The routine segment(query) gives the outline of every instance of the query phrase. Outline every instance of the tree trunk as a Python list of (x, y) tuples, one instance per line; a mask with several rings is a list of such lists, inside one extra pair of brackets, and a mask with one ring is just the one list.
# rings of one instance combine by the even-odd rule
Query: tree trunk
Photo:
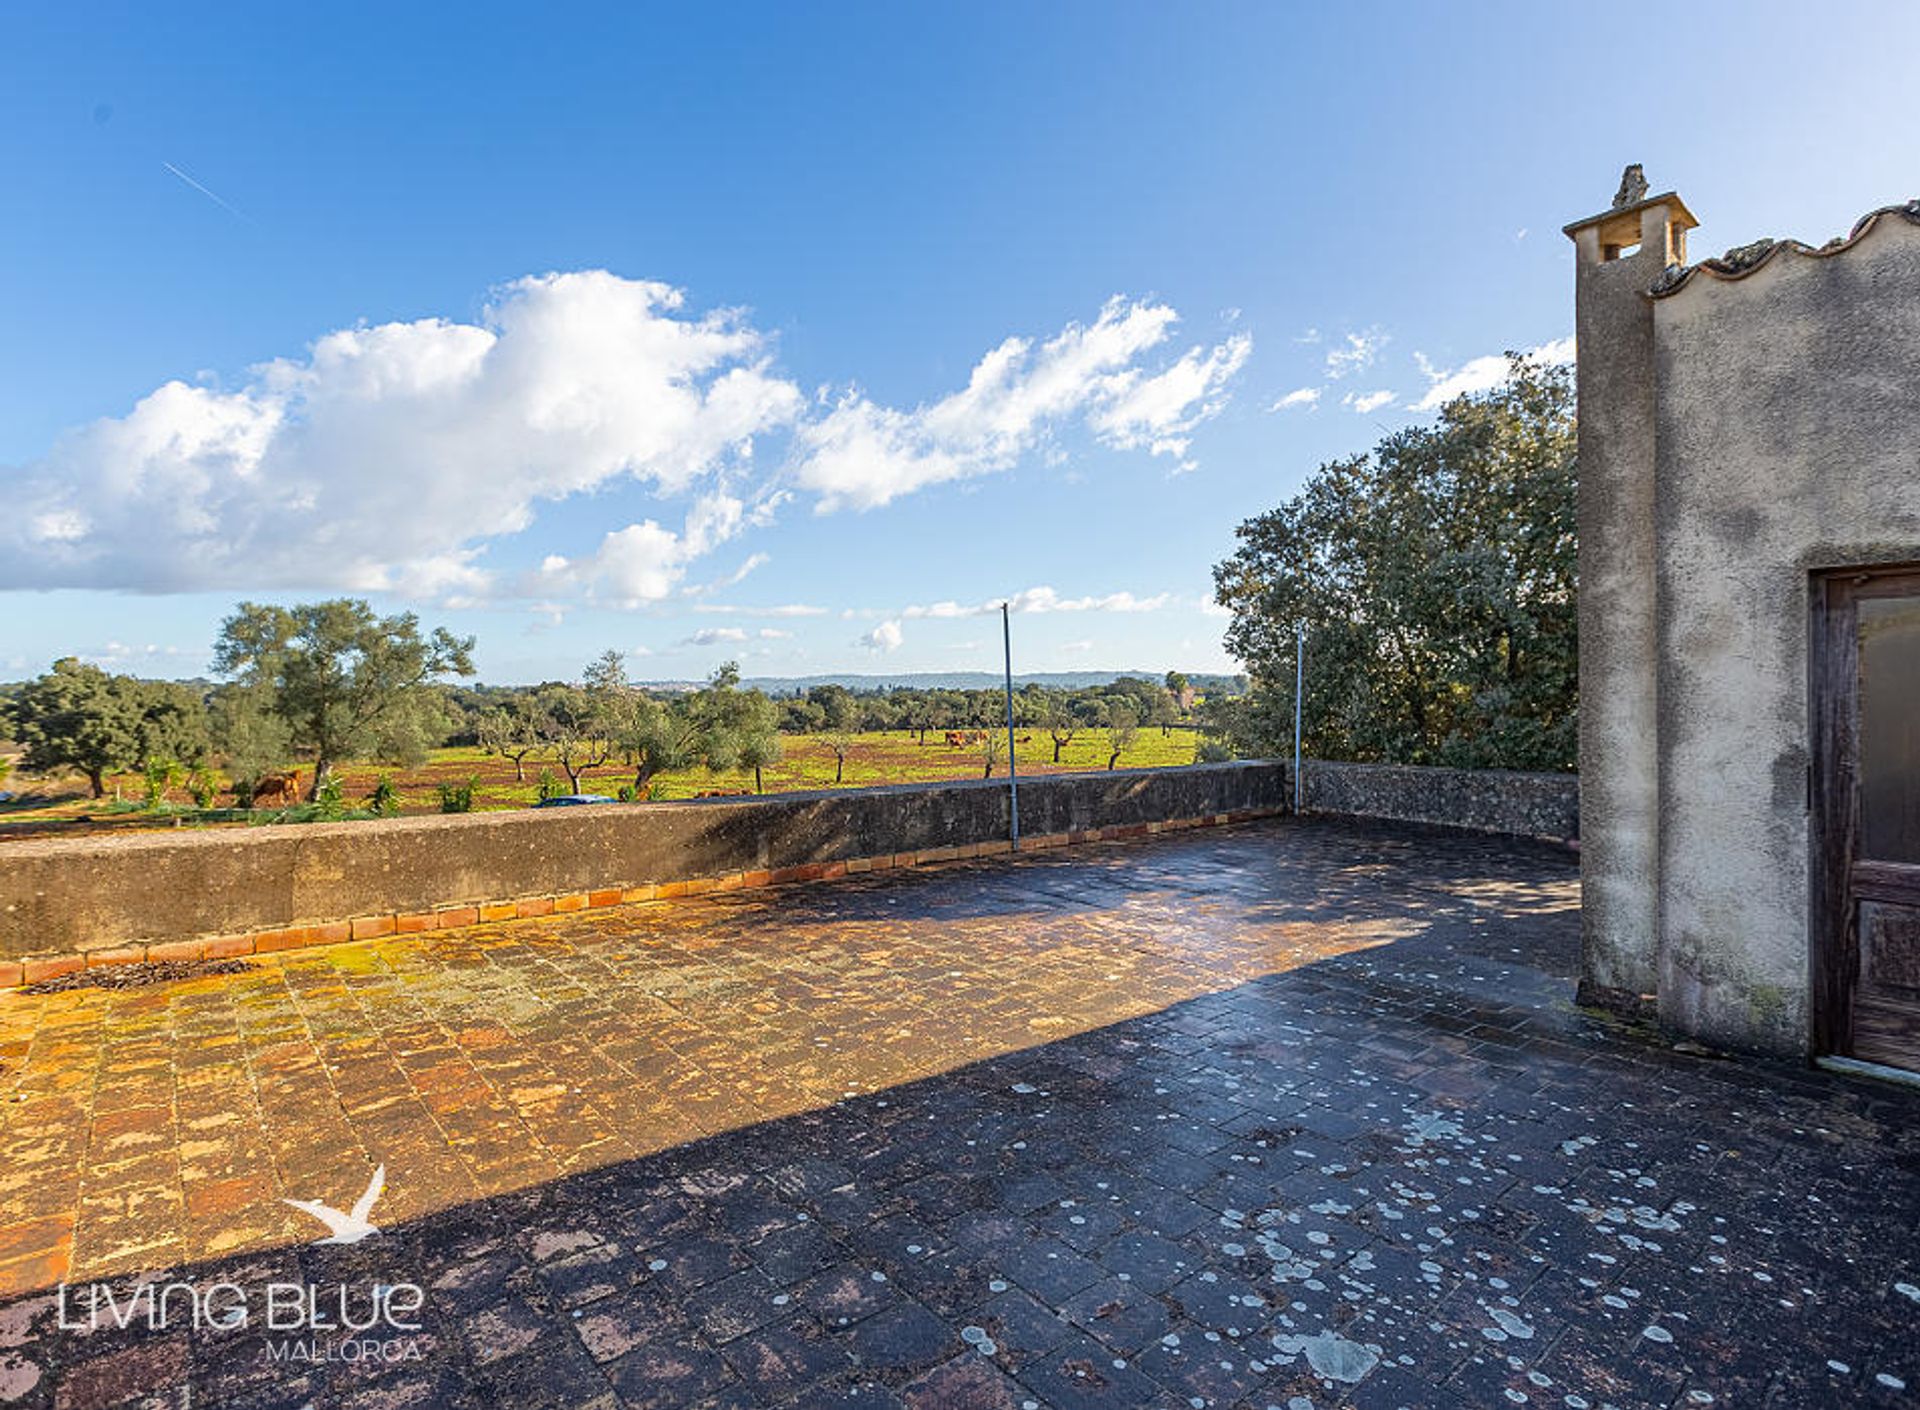
[(836, 765), (836, 775), (835, 782), (836, 786), (840, 785), (843, 779), (844, 765), (844, 756), (837, 756)]
[(755, 788), (756, 794), (763, 792), (762, 776), (761, 766), (757, 764), (754, 766)]
[(645, 801), (650, 791), (650, 784), (654, 771), (650, 763), (643, 762), (636, 767), (635, 779), (633, 787), (636, 801)]
[(581, 792), (581, 776), (584, 772), (584, 765), (577, 768), (569, 761), (561, 759), (563, 771), (567, 774), (569, 780), (570, 792), (577, 795)]
[(104, 772), (95, 768), (84, 771), (89, 781), (93, 798), (98, 799), (105, 797)]
[(1053, 756), (1052, 760), (1053, 764), (1058, 765), (1060, 761), (1061, 752), (1065, 741), (1055, 738), (1053, 741)]
[(983, 778), (991, 778), (993, 774), (993, 765), (992, 761), (988, 761), (985, 766)]
[(524, 754), (512, 755), (515, 772), (515, 783), (524, 783)]
[(321, 788), (332, 773), (332, 761), (324, 756), (316, 760), (313, 778), (308, 798), (308, 802), (317, 802)]
[(1117, 761), (1123, 751), (1119, 750), (1115, 750), (1110, 756), (1108, 768), (1111, 772), (1117, 765)]

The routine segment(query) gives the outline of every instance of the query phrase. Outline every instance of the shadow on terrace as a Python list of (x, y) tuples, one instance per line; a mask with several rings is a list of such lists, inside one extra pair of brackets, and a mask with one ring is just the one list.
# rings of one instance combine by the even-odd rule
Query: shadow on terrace
[[(0, 1402), (193, 1404), (1098, 1406), (1574, 1403), (1869, 1404), (1918, 1384), (1907, 1230), (1920, 1185), (1916, 1103), (1805, 1073), (1694, 1061), (1617, 1036), (1569, 1006), (1578, 925), (1572, 861), (1549, 849), (1377, 827), (1279, 824), (768, 894), (744, 894), (291, 956), (251, 974), (112, 994), (80, 992), (6, 1001), (8, 1296), (0, 1312)], [(144, 1278), (243, 1290), (247, 1325), (214, 1327), (177, 1293), (164, 1325), (60, 1330), (59, 1278), (74, 1321), (102, 1279), (125, 1309)], [(422, 1288), (419, 1329), (267, 1328), (267, 1289), (277, 1282), (366, 1314), (377, 1289)], [(389, 1178), (369, 1214), (381, 1231), (347, 1247), (311, 1245), (326, 1230), (282, 1197), (350, 1206), (377, 1162)]]

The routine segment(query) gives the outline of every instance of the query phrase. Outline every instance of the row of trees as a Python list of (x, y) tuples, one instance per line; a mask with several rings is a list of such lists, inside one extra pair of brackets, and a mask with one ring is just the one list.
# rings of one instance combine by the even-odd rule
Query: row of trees
[[(296, 765), (310, 767), (309, 799), (325, 796), (339, 764), (370, 759), (407, 768), (444, 743), (475, 743), (511, 762), (521, 782), (531, 760), (561, 770), (576, 793), (590, 772), (618, 768), (630, 774), (630, 795), (644, 798), (662, 773), (701, 767), (717, 772), (751, 768), (758, 788), (764, 768), (780, 758), (782, 734), (820, 735), (839, 758), (838, 783), (855, 736), (864, 731), (907, 730), (925, 744), (934, 731), (984, 731), (985, 770), (990, 776), (999, 760), (1007, 708), (1003, 692), (905, 688), (858, 692), (833, 683), (778, 700), (744, 687), (731, 663), (696, 689), (646, 690), (628, 679), (620, 653), (608, 650), (575, 681), (520, 688), (460, 687), (452, 681), (472, 674), (473, 639), (422, 629), (412, 613), (381, 617), (363, 601), (343, 599), (291, 607), (243, 604), (224, 623), (214, 651), (215, 685), (141, 680), (69, 658), (0, 701), (0, 735), (15, 738), (30, 772), (79, 771), (99, 798), (117, 774), (145, 773), (151, 798), (184, 780), (203, 807), (219, 790), (213, 764), (225, 766), (237, 801), (248, 801), (253, 781)], [(1065, 745), (1089, 729), (1111, 731), (1111, 767), (1142, 727), (1178, 724), (1192, 696), (1185, 677), (1172, 672), (1163, 683), (1133, 676), (1096, 688), (1061, 690), (1030, 684), (1015, 694), (1015, 723), (1022, 731), (1045, 732), (1056, 764)]]
[(781, 758), (779, 713), (764, 693), (740, 689), (737, 665), (725, 665), (700, 689), (660, 697), (629, 682), (620, 652), (609, 650), (588, 667), (580, 684), (552, 683), (509, 695), (483, 713), (474, 724), (477, 743), (514, 763), (516, 780), (523, 780), (527, 758), (539, 754), (562, 767), (574, 792), (580, 792), (583, 775), (616, 761), (633, 771), (632, 796), (646, 798), (657, 774), (700, 766), (716, 772), (751, 768), (758, 790), (763, 769)]
[[(779, 700), (742, 688), (737, 667), (729, 663), (698, 689), (655, 694), (628, 681), (620, 654), (610, 650), (588, 667), (579, 684), (550, 683), (522, 691), (492, 692), (473, 722), (475, 742), (512, 763), (521, 782), (531, 759), (558, 764), (576, 793), (586, 772), (618, 764), (632, 770), (632, 795), (643, 798), (659, 774), (704, 766), (715, 773), (752, 768), (758, 789), (763, 769), (781, 757), (782, 735), (817, 735), (836, 756), (838, 784), (854, 741), (860, 733), (904, 729), (925, 744), (930, 733), (957, 730), (983, 733), (985, 774), (991, 776), (1005, 749), (1006, 696), (999, 691), (901, 689), (859, 692), (831, 683)], [(1109, 730), (1111, 768), (1144, 724), (1171, 728), (1184, 714), (1179, 702), (1188, 695), (1185, 678), (1173, 672), (1167, 684), (1124, 677), (1104, 687), (1065, 691), (1030, 684), (1014, 694), (1015, 727), (1046, 732), (1055, 764), (1072, 738), (1092, 728)]]
[(365, 602), (344, 599), (288, 608), (243, 603), (225, 623), (215, 649), (215, 669), (229, 680), (216, 688), (116, 675), (70, 657), (5, 700), (0, 726), (22, 746), (24, 768), (45, 773), (73, 770), (86, 777), (95, 797), (104, 796), (108, 776), (135, 770), (164, 781), (181, 771), (193, 778), (196, 797), (208, 793), (212, 760), (223, 761), (242, 799), (251, 780), (298, 762), (312, 765), (310, 797), (321, 797), (337, 764), (366, 757), (413, 764), (442, 742), (458, 718), (435, 683), (449, 675), (471, 674), (472, 638), (457, 639), (442, 629), (423, 635), (413, 614), (379, 617)]
[[(827, 684), (779, 701), (781, 731), (793, 734), (904, 730), (912, 733), (924, 744), (930, 732), (989, 729), (1006, 724), (1006, 698), (1003, 690), (915, 689), (857, 692), (837, 684)], [(1106, 685), (1067, 690), (1029, 682), (1014, 693), (1015, 726), (1026, 730), (1044, 728), (1057, 732), (1056, 745), (1063, 746), (1082, 730), (1114, 727), (1118, 723), (1168, 729), (1187, 718), (1191, 691), (1186, 676), (1171, 671), (1162, 683), (1139, 677), (1122, 677)]]

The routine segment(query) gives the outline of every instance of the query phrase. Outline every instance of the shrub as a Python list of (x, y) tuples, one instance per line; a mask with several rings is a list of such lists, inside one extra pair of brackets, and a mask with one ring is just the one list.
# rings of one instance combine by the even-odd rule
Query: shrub
[(537, 779), (537, 800), (543, 802), (562, 795), (562, 789), (558, 778), (550, 768), (543, 767)]
[(215, 804), (221, 791), (219, 780), (212, 770), (203, 765), (192, 770), (186, 779), (186, 787), (196, 807), (203, 810), (211, 809)]
[(165, 799), (166, 793), (179, 782), (182, 774), (182, 766), (174, 759), (162, 756), (149, 760), (144, 769), (144, 806), (150, 809), (158, 807)]
[(1199, 763), (1219, 763), (1232, 761), (1236, 756), (1235, 751), (1227, 739), (1208, 737), (1201, 740), (1197, 746), (1195, 761)]
[(477, 777), (471, 777), (462, 784), (444, 783), (438, 786), (440, 810), (443, 814), (466, 813), (472, 811), (474, 791), (478, 782)]
[(633, 786), (629, 784), (622, 784), (617, 791), (617, 801), (624, 803), (630, 803), (635, 801), (635, 792)]
[(330, 820), (338, 817), (345, 812), (343, 786), (338, 775), (330, 774), (318, 787), (314, 801), (317, 814), (322, 818)]
[(397, 814), (400, 806), (400, 798), (398, 789), (391, 776), (383, 776), (378, 779), (369, 799), (369, 808), (376, 816), (385, 817)]

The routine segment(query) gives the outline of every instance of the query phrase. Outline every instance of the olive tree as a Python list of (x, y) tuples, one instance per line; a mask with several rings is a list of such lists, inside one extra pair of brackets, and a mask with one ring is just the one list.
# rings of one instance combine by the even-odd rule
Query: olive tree
[(224, 623), (214, 651), (214, 670), (250, 688), (249, 698), (285, 724), (290, 748), (312, 760), (314, 772), (309, 799), (317, 800), (337, 764), (372, 755), (403, 736), (416, 713), (434, 707), (431, 686), (442, 677), (472, 675), (473, 638), (457, 638), (441, 627), (424, 636), (414, 613), (379, 617), (365, 600), (339, 599), (290, 607), (244, 603)]
[(482, 749), (511, 761), (514, 767), (516, 784), (524, 782), (524, 760), (541, 748), (542, 742), (531, 700), (527, 696), (516, 694), (480, 714), (475, 723), (476, 739)]

